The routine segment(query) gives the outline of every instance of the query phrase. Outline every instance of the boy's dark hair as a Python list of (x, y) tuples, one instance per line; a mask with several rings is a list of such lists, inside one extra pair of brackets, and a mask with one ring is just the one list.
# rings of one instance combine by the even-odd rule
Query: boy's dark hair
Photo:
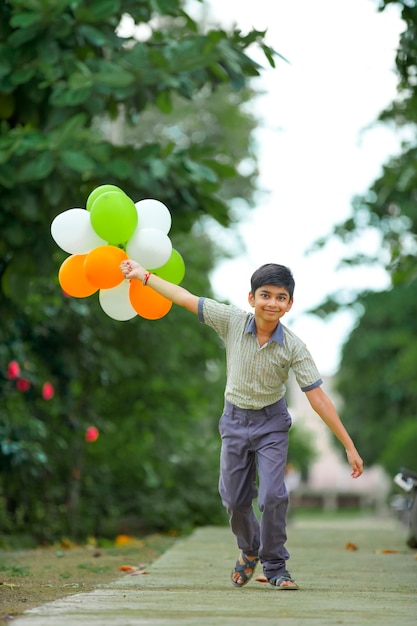
[(251, 291), (254, 296), (257, 289), (266, 285), (272, 285), (285, 288), (288, 292), (291, 300), (293, 297), (295, 282), (291, 271), (288, 267), (281, 265), (272, 263), (268, 263), (261, 266), (254, 272), (251, 278)]

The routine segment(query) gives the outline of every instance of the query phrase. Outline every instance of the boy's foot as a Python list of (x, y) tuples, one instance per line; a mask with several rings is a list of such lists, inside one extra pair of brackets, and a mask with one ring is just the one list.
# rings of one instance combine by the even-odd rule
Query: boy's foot
[(256, 556), (247, 556), (242, 552), (239, 558), (236, 562), (234, 570), (232, 572), (231, 578), (233, 586), (242, 587), (247, 584), (252, 577), (254, 573), (257, 564), (260, 558)]
[(296, 582), (292, 579), (290, 575), (284, 575), (278, 575), (273, 577), (268, 581), (272, 586), (278, 590), (298, 590), (299, 588)]

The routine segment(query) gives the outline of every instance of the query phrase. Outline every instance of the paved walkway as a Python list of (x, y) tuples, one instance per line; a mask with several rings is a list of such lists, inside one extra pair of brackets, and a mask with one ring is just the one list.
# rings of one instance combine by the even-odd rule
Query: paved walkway
[[(291, 554), (290, 570), (300, 586), (300, 591), (282, 592), (254, 579), (242, 589), (235, 589), (230, 582), (230, 572), (237, 554), (233, 538), (228, 528), (207, 527), (196, 530), (191, 536), (180, 541), (153, 564), (148, 575), (123, 577), (90, 593), (77, 594), (30, 611), (12, 623), (16, 626), (251, 626), (335, 626), (347, 624), (357, 626), (417, 626), (417, 566), (416, 553), (405, 546), (405, 530), (394, 521), (367, 518), (332, 522), (319, 520), (315, 522), (294, 521), (289, 527), (289, 540), (287, 546)], [(356, 545), (356, 550), (345, 549), (349, 543)]]

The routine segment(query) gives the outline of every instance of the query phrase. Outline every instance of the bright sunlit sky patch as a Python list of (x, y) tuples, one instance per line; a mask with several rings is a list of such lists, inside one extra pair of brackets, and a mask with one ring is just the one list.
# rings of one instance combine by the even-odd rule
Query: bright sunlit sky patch
[[(358, 286), (382, 289), (389, 283), (382, 270), (357, 271), (336, 269), (344, 253), (342, 246), (335, 241), (323, 251), (306, 256), (306, 251), (316, 239), (329, 233), (332, 226), (350, 216), (352, 196), (365, 192), (380, 173), (382, 164), (399, 150), (400, 141), (393, 131), (381, 125), (366, 129), (373, 124), (380, 111), (394, 99), (397, 79), (394, 72), (395, 52), (403, 25), (396, 9), (377, 13), (377, 2), (372, 0), (271, 0), (210, 0), (213, 20), (226, 26), (237, 24), (245, 34), (250, 29), (267, 30), (266, 42), (289, 60), (289, 65), (277, 59), (277, 69), (266, 70), (253, 87), (266, 92), (252, 106), (261, 123), (256, 133), (260, 172), (257, 208), (247, 213), (237, 228), (240, 241), (236, 258), (221, 263), (211, 277), (216, 296), (249, 310), (247, 299), (250, 275), (260, 264), (276, 261), (292, 268), (296, 282), (295, 301), (292, 310), (284, 320), (308, 345), (323, 375), (334, 374), (338, 369), (341, 347), (353, 325), (353, 318), (348, 312), (323, 322), (304, 313), (336, 290)], [(378, 243), (370, 238), (365, 244), (371, 248)], [(257, 59), (267, 68), (267, 63), (258, 55)]]

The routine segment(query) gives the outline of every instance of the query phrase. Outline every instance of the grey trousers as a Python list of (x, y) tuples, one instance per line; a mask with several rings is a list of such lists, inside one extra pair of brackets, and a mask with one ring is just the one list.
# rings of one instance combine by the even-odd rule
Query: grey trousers
[[(219, 430), (222, 442), (220, 462), (219, 492), (223, 503), (229, 515), (231, 529), (237, 540), (237, 546), (248, 556), (259, 555), (265, 576), (269, 579), (278, 574), (287, 573), (286, 562), (289, 558), (289, 554), (285, 547), (286, 538), (286, 516), (288, 505), (288, 496), (284, 481), (288, 447), (288, 432), (291, 425), (291, 419), (284, 397), (276, 403), (259, 410), (240, 409), (227, 401), (219, 423)], [(254, 512), (253, 501), (257, 496), (261, 518), (259, 522)]]

